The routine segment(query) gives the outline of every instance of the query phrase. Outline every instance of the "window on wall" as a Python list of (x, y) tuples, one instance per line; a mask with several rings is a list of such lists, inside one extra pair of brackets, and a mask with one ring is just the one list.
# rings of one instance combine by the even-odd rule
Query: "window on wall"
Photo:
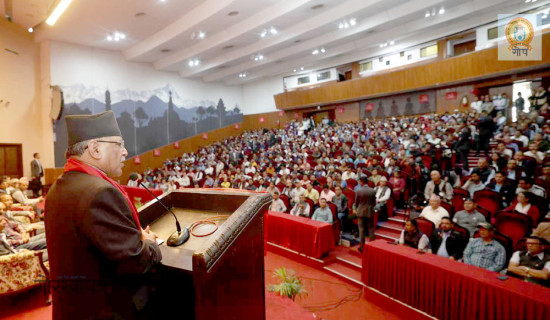
[(499, 28), (501, 33), (501, 34), (505, 34), (505, 25), (501, 25), (503, 26), (498, 26), (491, 28), (490, 27), (487, 31), (487, 36), (488, 40), (493, 40), (498, 38), (499, 36)]
[(437, 44), (435, 44), (433, 45), (421, 48), (420, 53), (421, 58), (424, 58), (433, 56), (437, 55), (438, 51), (438, 47)]
[(317, 81), (320, 81), (325, 80), (330, 78), (330, 71), (327, 71), (319, 73), (317, 75)]
[(373, 70), (373, 62), (371, 61), (367, 61), (369, 62), (361, 63), (360, 62), (359, 71), (360, 72), (366, 71), (370, 70)]
[(310, 77), (308, 76), (303, 76), (305, 77), (301, 77), (297, 79), (297, 81), (298, 85), (310, 83)]

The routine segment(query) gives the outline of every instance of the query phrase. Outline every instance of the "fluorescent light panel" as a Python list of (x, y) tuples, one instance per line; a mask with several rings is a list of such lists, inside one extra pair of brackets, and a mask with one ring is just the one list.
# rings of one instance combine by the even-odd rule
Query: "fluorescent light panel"
[(53, 26), (59, 18), (67, 8), (72, 1), (73, 0), (60, 0), (60, 1), (49, 17), (47, 18), (46, 23), (51, 26)]

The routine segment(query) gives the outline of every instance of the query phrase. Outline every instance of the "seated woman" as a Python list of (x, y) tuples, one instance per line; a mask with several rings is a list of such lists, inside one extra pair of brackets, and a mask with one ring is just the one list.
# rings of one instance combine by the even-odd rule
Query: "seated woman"
[(420, 250), (424, 251), (431, 252), (430, 243), (429, 238), (423, 233), (418, 229), (418, 225), (416, 220), (410, 220), (405, 223), (405, 228), (402, 232), (399, 240), (399, 244), (411, 247)]
[(231, 187), (231, 183), (228, 181), (228, 177), (226, 175), (223, 179), (223, 183), (222, 181), (221, 186), (223, 188), (229, 188)]
[(530, 202), (533, 196), (531, 192), (521, 192), (517, 194), (516, 200), (517, 198), (517, 203), (512, 205), (505, 209), (505, 211), (515, 211), (526, 215), (532, 218), (534, 226), (539, 221), (540, 215), (539, 209), (535, 205)]
[(402, 207), (403, 196), (406, 184), (405, 179), (401, 176), (399, 171), (395, 169), (392, 176), (389, 181), (393, 187), (392, 191), (393, 197), (395, 201), (397, 207)]
[(377, 169), (373, 169), (371, 173), (372, 173), (368, 180), (373, 182), (375, 186), (378, 185), (378, 184), (383, 176), (378, 174), (378, 170)]

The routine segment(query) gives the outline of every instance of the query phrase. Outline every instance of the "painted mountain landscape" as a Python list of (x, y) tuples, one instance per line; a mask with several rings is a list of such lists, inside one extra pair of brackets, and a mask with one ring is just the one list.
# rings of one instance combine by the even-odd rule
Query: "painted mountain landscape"
[(169, 85), (151, 91), (133, 91), (129, 89), (113, 91), (77, 84), (72, 86), (62, 86), (65, 106), (61, 119), (55, 122), (54, 130), (55, 134), (55, 157), (56, 167), (62, 167), (65, 162), (64, 154), (66, 149), (68, 140), (65, 122), (65, 116), (99, 113), (111, 109), (115, 114), (124, 139), (130, 157), (185, 138), (208, 131), (241, 122), (244, 117), (237, 105), (228, 110), (221, 98), (216, 101), (206, 100), (197, 101), (183, 98)]

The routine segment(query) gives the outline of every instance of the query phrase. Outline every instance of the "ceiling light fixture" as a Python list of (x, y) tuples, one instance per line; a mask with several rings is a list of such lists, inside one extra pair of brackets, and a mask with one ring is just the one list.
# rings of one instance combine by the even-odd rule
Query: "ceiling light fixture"
[(202, 31), (196, 31), (191, 34), (191, 39), (194, 40), (201, 40), (205, 39), (206, 35), (206, 33)]
[(118, 42), (125, 39), (126, 37), (126, 35), (124, 33), (120, 32), (116, 31), (118, 32), (110, 33), (108, 34), (106, 39), (111, 42), (113, 41)]
[(47, 19), (46, 18), (46, 23), (51, 26), (53, 26), (59, 18), (67, 8), (71, 2), (73, 0), (61, 0)]
[(300, 67), (300, 71), (303, 71), (304, 69), (304, 67)]
[(327, 50), (323, 47), (319, 49), (315, 49), (312, 51), (312, 55), (316, 55), (320, 53), (325, 53), (326, 51)]
[(428, 11), (427, 10), (425, 14), (425, 18), (431, 17), (430, 16), (430, 12)]
[(357, 24), (357, 20), (354, 18), (350, 18), (352, 19), (346, 20), (339, 22), (338, 27), (340, 29), (347, 29), (352, 26), (354, 26)]
[(257, 55), (253, 55), (252, 54), (251, 59), (257, 62), (260, 61), (264, 60), (264, 56), (260, 54), (255, 54)]
[(246, 73), (241, 73), (239, 74), (239, 78), (246, 78), (247, 77), (247, 73), (245, 72)]
[(190, 61), (189, 59), (188, 66), (191, 67), (195, 67), (199, 66), (200, 62), (198, 59), (191, 59)]
[(445, 10), (443, 6), (442, 6), (439, 11), (440, 16), (441, 15), (445, 13)]
[(28, 30), (29, 33), (33, 33), (34, 32), (34, 28), (33, 27), (29, 27)]
[(293, 72), (297, 72), (297, 69), (293, 69)]
[(273, 26), (272, 26), (268, 28), (264, 28), (260, 33), (260, 37), (263, 38), (264, 38), (269, 35), (276, 35), (278, 34), (278, 30)]

